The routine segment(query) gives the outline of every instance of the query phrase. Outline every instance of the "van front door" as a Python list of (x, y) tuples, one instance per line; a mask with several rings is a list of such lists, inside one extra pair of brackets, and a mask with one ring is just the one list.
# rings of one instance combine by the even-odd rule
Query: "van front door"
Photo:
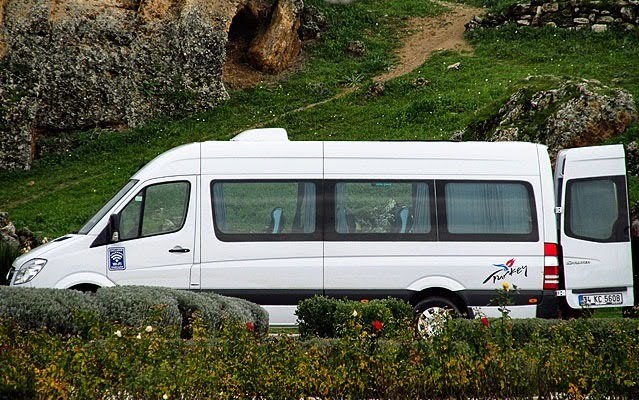
[(568, 305), (574, 309), (613, 306), (632, 306), (634, 301), (633, 294), (633, 279), (631, 259), (631, 245), (629, 237), (629, 221), (624, 150), (621, 145), (612, 145), (562, 150), (557, 157), (555, 178), (559, 204), (563, 208), (559, 217), (559, 233), (563, 254), (563, 274)]
[(110, 280), (119, 285), (140, 285), (161, 286), (185, 289), (189, 288), (191, 269), (194, 263), (196, 222), (197, 180), (191, 176), (155, 179), (147, 182), (117, 213), (119, 217), (119, 241), (108, 245), (106, 250), (107, 274)]

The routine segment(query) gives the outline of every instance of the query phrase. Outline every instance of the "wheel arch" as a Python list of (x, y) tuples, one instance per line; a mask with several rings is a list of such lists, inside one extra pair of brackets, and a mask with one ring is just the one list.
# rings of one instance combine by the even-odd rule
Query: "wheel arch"
[(426, 299), (441, 297), (450, 300), (462, 313), (466, 312), (471, 319), (473, 315), (472, 309), (467, 304), (463, 297), (454, 291), (446, 288), (438, 287), (430, 287), (432, 288), (427, 288), (415, 293), (410, 297), (409, 302), (413, 307), (416, 307), (418, 303)]
[(103, 275), (89, 272), (84, 272), (82, 273), (78, 273), (67, 276), (58, 282), (54, 287), (61, 289), (75, 289), (79, 287), (95, 288), (116, 286), (115, 284)]

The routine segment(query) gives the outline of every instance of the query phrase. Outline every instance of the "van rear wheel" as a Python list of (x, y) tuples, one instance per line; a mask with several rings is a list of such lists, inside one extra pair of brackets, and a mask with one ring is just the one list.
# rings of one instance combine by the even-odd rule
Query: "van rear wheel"
[(450, 318), (456, 318), (464, 316), (456, 304), (447, 298), (443, 297), (429, 297), (417, 303), (415, 307), (416, 319), (416, 330), (418, 335), (423, 338), (429, 338), (440, 333), (446, 321)]

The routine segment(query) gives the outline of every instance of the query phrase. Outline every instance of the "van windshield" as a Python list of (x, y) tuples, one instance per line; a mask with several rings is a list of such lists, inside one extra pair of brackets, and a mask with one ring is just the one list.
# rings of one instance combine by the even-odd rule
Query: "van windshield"
[(114, 197), (108, 202), (78, 231), (78, 234), (86, 235), (112, 208), (139, 180), (130, 180), (118, 191)]

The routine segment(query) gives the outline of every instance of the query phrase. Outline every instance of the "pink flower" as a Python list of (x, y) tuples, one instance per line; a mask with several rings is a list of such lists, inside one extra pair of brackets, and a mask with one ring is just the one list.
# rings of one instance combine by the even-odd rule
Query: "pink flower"
[(490, 323), (487, 317), (485, 316), (484, 315), (481, 319), (481, 321), (483, 325), (483, 326), (487, 327), (491, 324)]
[(255, 331), (255, 327), (253, 322), (250, 321), (246, 323), (247, 330), (251, 332), (253, 332)]
[(372, 322), (373, 330), (376, 333), (382, 330), (383, 328), (383, 324), (381, 321), (377, 320), (376, 320)]

